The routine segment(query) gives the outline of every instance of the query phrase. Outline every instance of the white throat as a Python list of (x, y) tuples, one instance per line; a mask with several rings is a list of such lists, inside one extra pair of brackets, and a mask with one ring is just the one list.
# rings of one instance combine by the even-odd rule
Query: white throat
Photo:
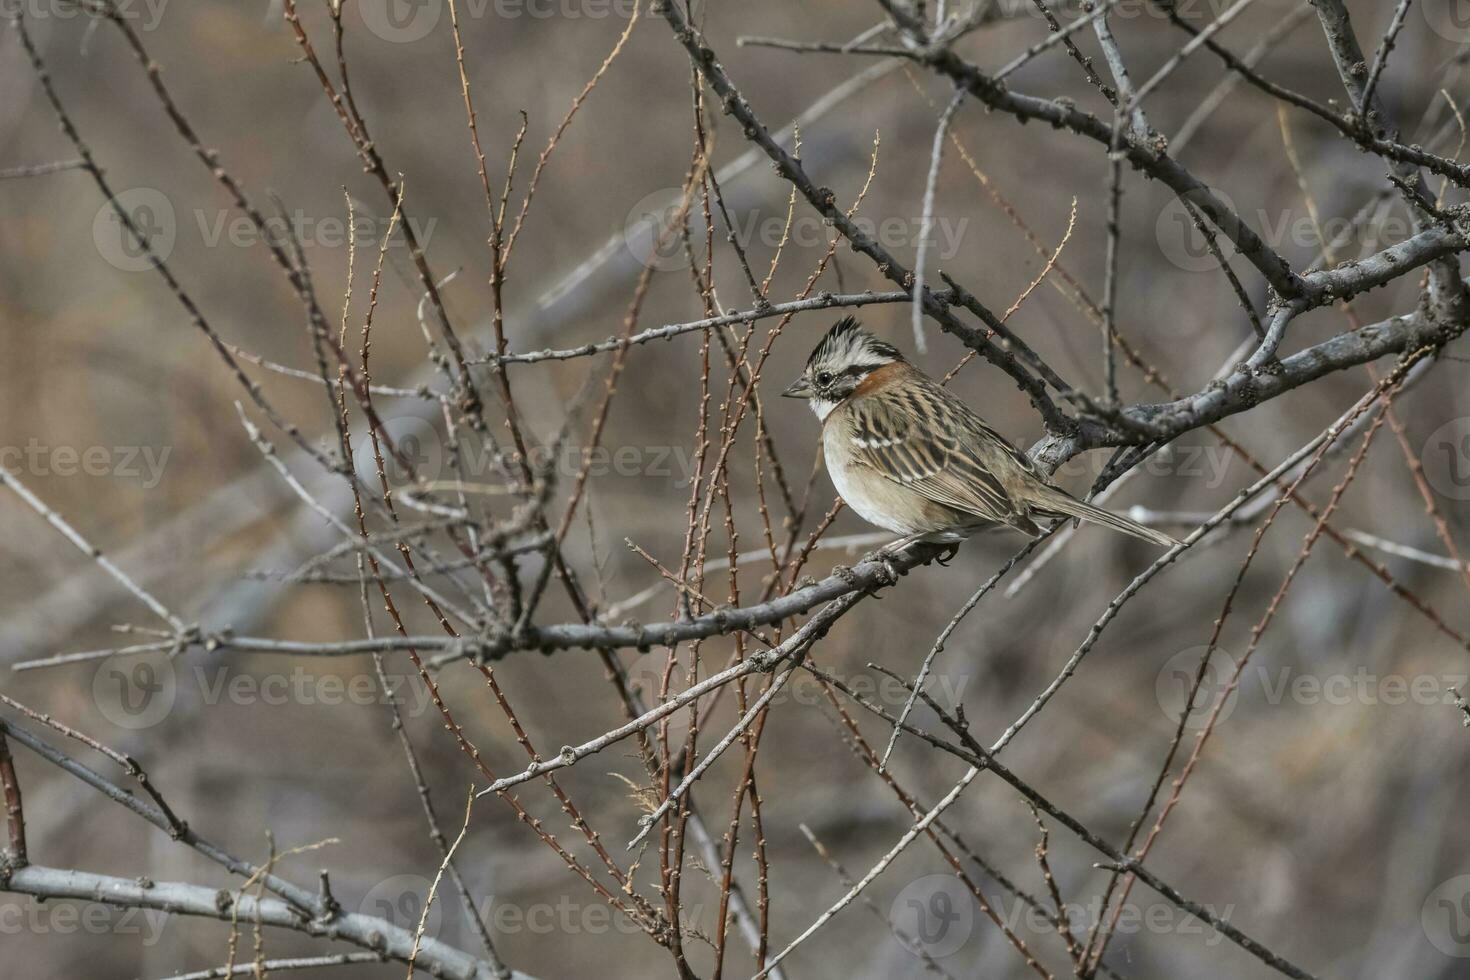
[(826, 417), (841, 403), (817, 398), (811, 398), (808, 403), (813, 411), (821, 421), (825, 421)]

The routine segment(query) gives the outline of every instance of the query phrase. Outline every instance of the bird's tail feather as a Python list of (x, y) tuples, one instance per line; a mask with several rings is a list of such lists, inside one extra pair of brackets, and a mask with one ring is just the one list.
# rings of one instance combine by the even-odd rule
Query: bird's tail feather
[(1037, 502), (1038, 510), (1061, 517), (1077, 518), (1108, 527), (1170, 549), (1179, 543), (1176, 539), (1160, 531), (1148, 527), (1114, 513), (1077, 499), (1056, 488), (1047, 488), (1050, 492), (1041, 500)]

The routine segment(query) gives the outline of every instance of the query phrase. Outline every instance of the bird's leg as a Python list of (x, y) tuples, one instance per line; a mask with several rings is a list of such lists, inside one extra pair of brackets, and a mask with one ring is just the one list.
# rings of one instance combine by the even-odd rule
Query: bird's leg
[(876, 554), (886, 559), (896, 558), (908, 548), (922, 539), (929, 532), (916, 532), (898, 539), (880, 548)]
[(878, 549), (873, 555), (873, 559), (881, 562), (885, 569), (889, 573), (890, 584), (896, 583), (901, 575), (894, 561), (911, 546), (923, 539), (927, 532), (917, 532), (898, 539)]

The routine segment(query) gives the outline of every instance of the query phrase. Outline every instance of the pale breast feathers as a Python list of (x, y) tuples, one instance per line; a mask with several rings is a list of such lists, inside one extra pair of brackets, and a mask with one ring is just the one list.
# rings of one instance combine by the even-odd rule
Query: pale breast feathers
[(851, 464), (862, 466), (933, 501), (991, 521), (1012, 523), (1017, 515), (1004, 486), (970, 447), (981, 434), (972, 427), (978, 420), (944, 390), (912, 384), (886, 386), (851, 401), (845, 431)]

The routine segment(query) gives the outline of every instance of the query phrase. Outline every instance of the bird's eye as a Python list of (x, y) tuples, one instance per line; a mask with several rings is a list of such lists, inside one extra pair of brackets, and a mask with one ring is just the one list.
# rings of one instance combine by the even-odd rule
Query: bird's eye
[(822, 371), (817, 376), (817, 381), (819, 385), (825, 386), (831, 383), (833, 376), (830, 372)]

